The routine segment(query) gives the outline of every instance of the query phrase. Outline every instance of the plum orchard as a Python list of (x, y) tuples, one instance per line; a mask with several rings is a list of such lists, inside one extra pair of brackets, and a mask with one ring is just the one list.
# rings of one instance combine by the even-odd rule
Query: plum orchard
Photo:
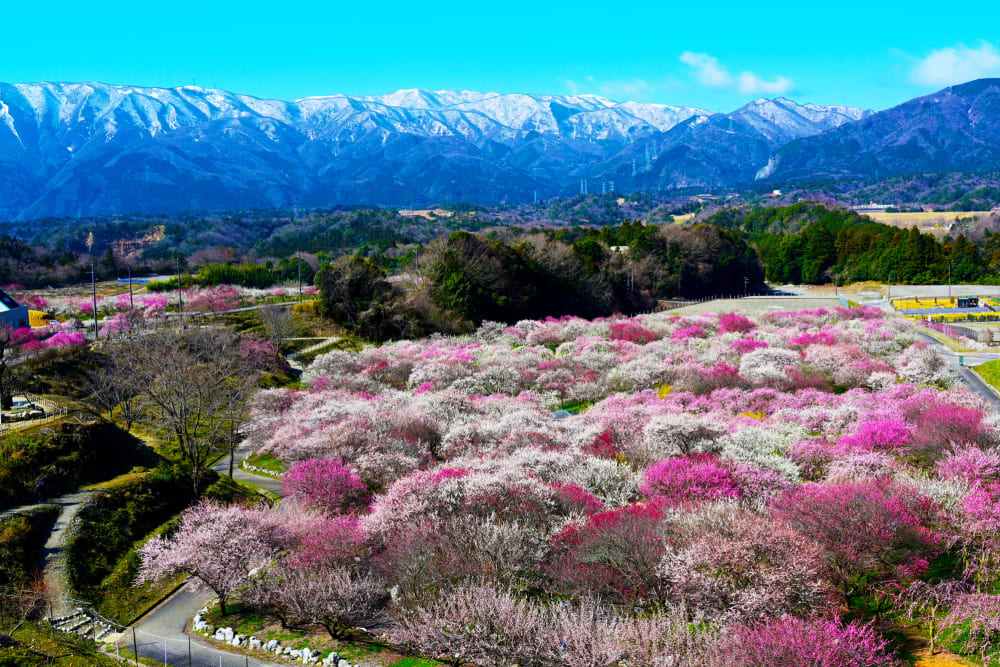
[[(964, 651), (996, 650), (1000, 473), (998, 417), (968, 391), (946, 386), (943, 359), (904, 321), (867, 308), (772, 313), (751, 319), (739, 314), (523, 321), (513, 326), (486, 322), (473, 336), (407, 341), (320, 356), (305, 374), (309, 390), (264, 390), (255, 396), (247, 444), (288, 464), (288, 498), (274, 510), (201, 506), (171, 535), (144, 550), (144, 577), (190, 572), (214, 588), (208, 577), (227, 572), (216, 592), (292, 624), (322, 626), (335, 636), (353, 626), (380, 627), (397, 646), (456, 663), (555, 665), (890, 665), (895, 659), (879, 628), (839, 617), (849, 600), (873, 599), (921, 614), (932, 606), (913, 604), (930, 574), (953, 583), (933, 606), (941, 628), (971, 628)], [(235, 512), (270, 514), (253, 522), (268, 533), (230, 563), (230, 548), (206, 544), (206, 517)], [(579, 413), (559, 420), (552, 413), (562, 406)]]

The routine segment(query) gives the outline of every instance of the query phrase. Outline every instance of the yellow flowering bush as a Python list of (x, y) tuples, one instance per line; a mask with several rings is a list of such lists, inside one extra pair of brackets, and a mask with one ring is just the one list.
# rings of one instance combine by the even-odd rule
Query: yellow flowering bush
[(41, 311), (29, 309), (29, 326), (32, 328), (37, 328), (46, 326), (55, 320), (54, 316), (48, 313)]

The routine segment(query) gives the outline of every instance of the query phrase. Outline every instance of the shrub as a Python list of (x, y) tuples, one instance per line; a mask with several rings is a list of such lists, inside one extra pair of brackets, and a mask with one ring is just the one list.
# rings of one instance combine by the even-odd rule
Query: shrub
[(658, 583), (656, 568), (664, 552), (664, 542), (658, 531), (663, 513), (655, 504), (631, 505), (590, 515), (582, 524), (571, 523), (552, 539), (549, 569), (550, 576), (557, 590), (587, 594), (599, 594), (613, 599), (633, 601), (657, 596)]
[(707, 655), (706, 643), (679, 612), (662, 611), (641, 618), (621, 617), (589, 597), (570, 603), (556, 600), (534, 602), (515, 595), (510, 589), (483, 582), (441, 591), (430, 600), (402, 607), (396, 627), (389, 631), (390, 641), (455, 664), (469, 663), (494, 666), (516, 664), (556, 667), (605, 667), (609, 665), (628, 665), (632, 667), (652, 667), (675, 664), (702, 664)]
[(646, 470), (640, 490), (647, 497), (659, 497), (672, 504), (740, 497), (740, 488), (730, 471), (719, 463), (715, 456), (704, 454), (695, 454), (662, 460), (652, 465)]
[(841, 438), (837, 444), (839, 451), (890, 451), (903, 448), (910, 442), (911, 436), (910, 427), (903, 421), (896, 419), (879, 419), (863, 423), (855, 433)]
[(735, 313), (719, 314), (719, 333), (721, 334), (729, 332), (746, 333), (757, 327), (756, 324), (751, 320), (744, 316)]
[(806, 615), (830, 611), (839, 602), (822, 549), (815, 543), (786, 525), (745, 511), (737, 511), (730, 515), (723, 513), (698, 530), (700, 534), (692, 541), (666, 554), (659, 568), (660, 575), (668, 582), (671, 598), (695, 614), (727, 622), (752, 620), (789, 614)]
[(84, 506), (77, 515), (76, 528), (67, 549), (68, 579), (74, 591), (84, 599), (97, 603), (101, 603), (100, 584), (115, 568), (120, 557), (129, 551), (134, 543), (182, 509), (191, 501), (188, 487), (168, 474), (159, 471), (149, 476), (99, 493)]
[(951, 608), (941, 624), (941, 630), (947, 639), (947, 643), (961, 653), (995, 658), (997, 653), (997, 644), (1000, 639), (1000, 596), (976, 593), (961, 596)]
[(59, 508), (55, 506), (44, 506), (38, 509), (11, 516), (0, 523), (0, 586), (7, 588), (25, 588), (39, 576), (38, 569), (42, 559), (44, 545), (51, 529), (59, 514)]

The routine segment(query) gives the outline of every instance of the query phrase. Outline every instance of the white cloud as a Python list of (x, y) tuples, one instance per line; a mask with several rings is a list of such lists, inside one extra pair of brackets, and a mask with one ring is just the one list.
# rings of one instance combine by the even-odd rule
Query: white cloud
[(978, 48), (971, 48), (961, 44), (932, 51), (927, 57), (918, 61), (911, 71), (910, 78), (913, 83), (929, 86), (944, 86), (966, 82), (975, 79), (1000, 74), (1000, 51), (990, 43), (983, 40)]
[(790, 78), (782, 76), (778, 76), (771, 80), (766, 80), (751, 72), (742, 72), (738, 78), (738, 88), (740, 92), (751, 94), (763, 93), (772, 94), (782, 94), (793, 88), (793, 82)]
[(717, 59), (709, 55), (685, 51), (680, 55), (680, 61), (690, 66), (701, 85), (721, 88), (731, 86), (732, 78), (726, 69), (720, 65)]
[(697, 81), (702, 85), (715, 88), (736, 88), (740, 93), (751, 94), (765, 93), (770, 94), (782, 94), (793, 88), (794, 84), (793, 79), (782, 76), (777, 76), (769, 80), (764, 78), (753, 72), (743, 71), (737, 76), (731, 75), (725, 66), (721, 65), (717, 59), (707, 54), (684, 51), (680, 57), (680, 61), (690, 67)]

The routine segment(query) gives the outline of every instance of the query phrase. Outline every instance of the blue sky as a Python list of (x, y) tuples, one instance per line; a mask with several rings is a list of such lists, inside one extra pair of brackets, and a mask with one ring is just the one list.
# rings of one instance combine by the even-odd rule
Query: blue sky
[(461, 89), (540, 93), (596, 93), (620, 100), (631, 99), (729, 111), (756, 97), (784, 95), (797, 101), (885, 108), (952, 83), (1000, 73), (1000, 10), (996, 2), (929, 3), (868, 1), (723, 3), (660, 0), (654, 3), (471, 2), (360, 2), (172, 0), (168, 3), (107, 1), (99, 4), (57, 1), (7, 4), (0, 15), (0, 81), (92, 81), (156, 86), (197, 85), (280, 99), (336, 93), (379, 94), (403, 88)]

